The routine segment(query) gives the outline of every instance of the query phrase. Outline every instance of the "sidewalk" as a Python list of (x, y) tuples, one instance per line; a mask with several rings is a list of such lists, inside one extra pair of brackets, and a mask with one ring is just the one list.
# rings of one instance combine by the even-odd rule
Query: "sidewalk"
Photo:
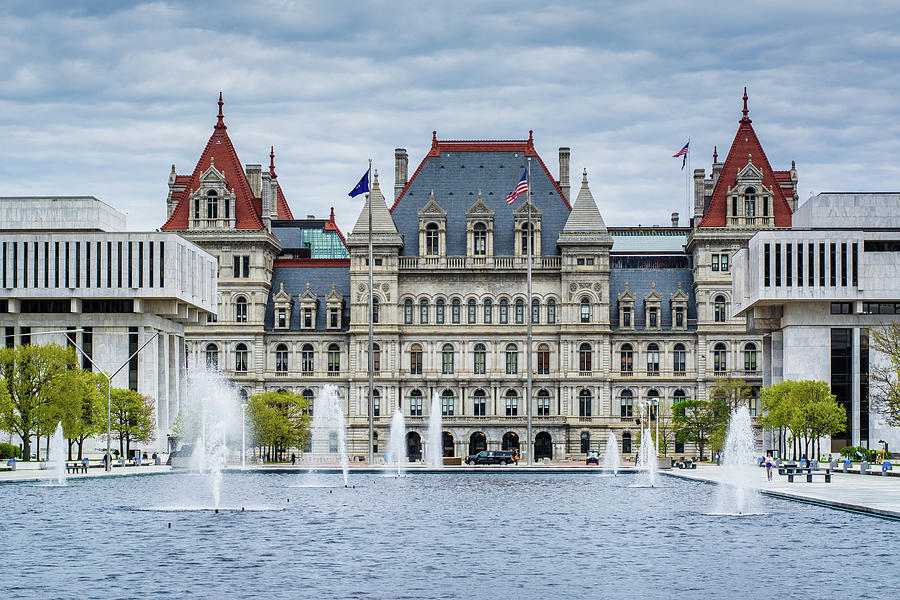
[[(93, 467), (89, 469), (88, 473), (67, 473), (65, 478), (69, 481), (79, 479), (136, 475), (168, 473), (173, 468), (163, 465), (158, 466), (152, 465), (136, 467), (131, 466), (121, 467), (114, 467), (112, 471), (108, 473), (101, 467), (97, 468)], [(0, 471), (0, 484), (22, 482), (40, 482), (48, 480), (51, 476), (51, 471), (29, 467), (19, 468), (14, 471)]]
[[(804, 478), (795, 478), (795, 483), (788, 483), (786, 476), (778, 475), (776, 469), (773, 474), (773, 481), (767, 482), (764, 468), (758, 468), (759, 476), (757, 481), (752, 482), (753, 486), (762, 493), (771, 496), (819, 504), (836, 508), (896, 519), (900, 520), (900, 480), (894, 477), (866, 476), (856, 474), (832, 473), (832, 483), (820, 482), (806, 483)], [(668, 476), (720, 484), (722, 472), (720, 467), (701, 465), (696, 470), (683, 470), (675, 469), (660, 472)]]

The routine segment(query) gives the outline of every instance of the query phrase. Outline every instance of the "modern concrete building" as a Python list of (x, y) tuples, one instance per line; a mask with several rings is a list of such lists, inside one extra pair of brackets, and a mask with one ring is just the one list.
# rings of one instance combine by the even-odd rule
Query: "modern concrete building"
[[(200, 322), (216, 312), (216, 266), (214, 258), (195, 245), (173, 233), (125, 233), (125, 216), (94, 197), (0, 198), (0, 328), (6, 345), (76, 342), (105, 372), (114, 371), (154, 334), (150, 344), (113, 379), (113, 386), (131, 388), (154, 399), (157, 439), (146, 448), (164, 450), (182, 399), (185, 370), (184, 324)], [(80, 355), (83, 368), (92, 369), (91, 363)]]
[(786, 380), (814, 379), (827, 382), (847, 413), (847, 433), (831, 439), (830, 450), (836, 452), (848, 444), (880, 448), (879, 439), (893, 446), (900, 443), (900, 430), (887, 426), (882, 416), (870, 409), (868, 380), (870, 369), (885, 358), (869, 347), (870, 330), (900, 317), (900, 193), (823, 193), (809, 199), (794, 213), (792, 230), (760, 231), (750, 238), (748, 247), (737, 252), (734, 258), (733, 315), (746, 319), (748, 331), (764, 336), (763, 354), (765, 385)]

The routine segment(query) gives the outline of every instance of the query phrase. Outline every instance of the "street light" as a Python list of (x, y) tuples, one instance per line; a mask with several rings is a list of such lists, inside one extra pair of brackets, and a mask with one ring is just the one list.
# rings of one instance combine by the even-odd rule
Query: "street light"
[(241, 403), (242, 419), (242, 458), (241, 463), (242, 471), (245, 467), (245, 446), (246, 442), (245, 435), (246, 423), (245, 412), (248, 405), (247, 403)]

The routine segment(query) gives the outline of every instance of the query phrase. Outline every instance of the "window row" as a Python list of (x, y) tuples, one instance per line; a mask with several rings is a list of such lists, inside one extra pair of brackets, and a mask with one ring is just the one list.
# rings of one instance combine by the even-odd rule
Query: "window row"
[[(650, 343), (645, 351), (646, 365), (646, 371), (648, 375), (660, 373), (660, 352), (659, 345), (655, 343)], [(713, 352), (713, 370), (718, 373), (727, 371), (727, 356), (728, 352), (726, 344), (719, 342), (714, 345)], [(625, 343), (620, 348), (620, 373), (630, 373), (634, 371), (634, 349), (631, 344)], [(686, 373), (686, 349), (684, 344), (676, 343), (673, 348), (672, 355), (672, 369), (674, 373)], [(758, 351), (755, 344), (751, 342), (745, 345), (743, 350), (744, 362), (744, 370), (748, 372), (756, 372), (758, 368)], [(590, 347), (586, 344), (582, 344), (582, 348)], [(585, 371), (591, 369), (580, 369)], [(586, 358), (589, 360), (589, 353)]]
[[(245, 343), (238, 343), (234, 348), (234, 371), (240, 373), (248, 373), (250, 351)], [(315, 350), (311, 344), (304, 344), (301, 349), (300, 356), (300, 373), (313, 374), (315, 370)], [(290, 370), (289, 350), (287, 344), (278, 344), (275, 348), (275, 373), (287, 374)], [(327, 374), (340, 374), (341, 352), (338, 344), (330, 344), (326, 349)], [(209, 368), (218, 369), (220, 365), (220, 351), (218, 345), (214, 343), (210, 343), (205, 346), (204, 352), (205, 362)]]
[[(461, 300), (457, 298), (453, 299), (448, 306), (443, 299), (438, 299), (432, 306), (428, 299), (419, 300), (417, 307), (410, 298), (403, 301), (403, 323), (409, 325), (413, 324), (415, 315), (417, 324), (430, 324), (432, 317), (435, 324), (461, 324), (464, 313), (466, 324), (475, 324), (479, 322), (479, 306), (475, 299), (469, 299), (465, 305), (465, 312)], [(498, 324), (523, 324), (525, 320), (525, 301), (519, 298), (511, 305), (508, 299), (502, 299), (496, 304), (490, 299), (485, 299), (481, 305), (481, 324), (493, 324), (496, 316)], [(531, 323), (541, 324), (543, 312), (547, 324), (555, 324), (557, 320), (557, 302), (551, 298), (544, 307), (537, 298), (532, 301), (531, 314)], [(376, 311), (373, 315), (373, 322), (378, 322), (378, 316)], [(588, 304), (588, 319), (590, 314), (590, 305)]]
[(839, 282), (841, 287), (858, 286), (859, 243), (814, 242), (778, 243), (765, 243), (763, 249), (763, 282), (765, 287), (782, 287), (803, 287), (805, 280), (807, 287), (837, 287)]

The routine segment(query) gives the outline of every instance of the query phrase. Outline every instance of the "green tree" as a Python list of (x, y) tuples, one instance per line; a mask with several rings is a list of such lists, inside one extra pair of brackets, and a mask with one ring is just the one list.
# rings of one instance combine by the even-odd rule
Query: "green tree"
[(78, 445), (77, 459), (81, 460), (83, 456), (83, 446), (86, 439), (106, 431), (107, 400), (106, 395), (107, 379), (101, 375), (80, 369), (75, 369), (70, 371), (63, 390), (58, 396), (58, 413), (65, 437), (69, 440), (69, 459), (72, 460), (72, 445)]
[(870, 385), (870, 400), (872, 408), (884, 416), (888, 424), (892, 426), (900, 426), (900, 322), (890, 322), (881, 327), (874, 327), (870, 329), (870, 347), (883, 355), (883, 361), (876, 361), (870, 352), (870, 360), (869, 377)]
[(784, 381), (768, 386), (761, 390), (761, 409), (762, 415), (759, 421), (766, 427), (778, 432), (779, 447), (778, 448), (779, 456), (783, 457), (787, 455), (787, 437), (792, 434), (790, 430), (792, 410), (792, 400), (791, 391), (794, 385), (794, 381)]
[(300, 448), (305, 445), (310, 436), (309, 425), (308, 402), (303, 396), (292, 392), (278, 391), (258, 394), (251, 397), (248, 402), (247, 413), (254, 445), (269, 448), (274, 457), (291, 448)]
[(727, 406), (729, 415), (740, 406), (745, 404), (752, 396), (753, 392), (752, 388), (742, 379), (718, 379), (710, 390), (710, 398), (724, 402)]
[(0, 380), (6, 389), (6, 400), (0, 402), (0, 427), (17, 435), (23, 440), (23, 460), (29, 460), (31, 455), (31, 436), (46, 433), (57, 407), (53, 406), (68, 379), (68, 370), (77, 367), (74, 350), (64, 348), (55, 343), (42, 346), (25, 345), (0, 349)]
[(794, 382), (790, 393), (793, 417), (791, 420), (794, 431), (801, 435), (804, 445), (804, 453), (809, 457), (810, 449), (814, 451), (815, 456), (819, 456), (819, 445), (821, 437), (827, 435), (835, 435), (844, 431), (846, 427), (846, 412), (837, 402), (835, 396), (831, 394), (829, 385), (824, 381), (805, 380)]
[(691, 441), (697, 445), (701, 461), (703, 457), (703, 450), (709, 443), (710, 439), (718, 430), (722, 430), (727, 425), (728, 409), (724, 402), (716, 400), (707, 401), (697, 400), (686, 400), (672, 405), (672, 422), (677, 438), (682, 441)]
[(133, 390), (117, 388), (111, 388), (111, 428), (118, 435), (120, 456), (127, 456), (130, 451), (130, 442), (135, 441), (150, 441), (155, 439), (155, 431), (153, 415), (153, 401)]

